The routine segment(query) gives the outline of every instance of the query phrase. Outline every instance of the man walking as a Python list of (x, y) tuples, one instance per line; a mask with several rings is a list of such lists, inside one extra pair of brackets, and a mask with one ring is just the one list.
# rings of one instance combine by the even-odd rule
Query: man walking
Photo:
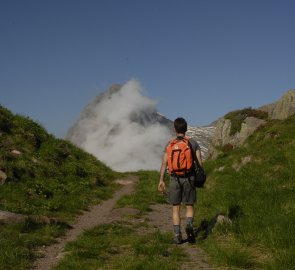
[(186, 137), (185, 134), (187, 130), (187, 121), (183, 118), (177, 118), (174, 122), (174, 127), (176, 135), (176, 138), (170, 141), (166, 147), (165, 152), (162, 159), (162, 163), (160, 173), (160, 178), (158, 188), (159, 192), (165, 192), (166, 188), (164, 177), (167, 166), (168, 166), (170, 177), (168, 197), (169, 202), (172, 206), (172, 213), (173, 227), (175, 235), (174, 240), (175, 244), (180, 244), (183, 242), (181, 228), (180, 211), (181, 203), (186, 204), (186, 227), (187, 241), (191, 243), (195, 243), (195, 237), (193, 227), (194, 209), (194, 205), (196, 201), (196, 189), (194, 185), (195, 170), (194, 169), (194, 162), (198, 162), (201, 167), (203, 167), (200, 148), (197, 142), (191, 138)]

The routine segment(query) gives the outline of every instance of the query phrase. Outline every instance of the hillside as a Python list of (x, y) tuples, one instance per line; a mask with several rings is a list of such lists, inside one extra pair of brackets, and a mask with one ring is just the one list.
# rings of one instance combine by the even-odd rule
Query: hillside
[[(218, 266), (228, 269), (294, 269), (295, 261), (294, 247), (295, 243), (295, 171), (295, 115), (283, 120), (269, 120), (249, 137), (242, 146), (220, 148), (220, 152), (216, 159), (206, 161), (205, 166), (208, 178), (205, 188), (198, 190), (198, 200), (195, 223), (198, 232), (196, 245), (204, 248), (213, 262)], [(27, 269), (36, 258), (39, 246), (52, 244), (58, 236), (64, 235), (74, 217), (90, 205), (110, 197), (116, 186), (112, 180), (119, 175), (91, 155), (76, 147), (67, 141), (56, 139), (41, 126), (28, 118), (13, 114), (5, 108), (0, 107), (0, 220), (1, 226), (0, 238), (1, 248), (6, 251), (0, 254), (0, 269)], [(151, 203), (164, 202), (164, 198), (155, 192), (158, 181), (158, 172), (141, 173), (142, 177), (135, 193), (123, 198), (121, 204), (131, 207), (143, 207), (149, 209)], [(1, 218), (2, 211), (21, 214), (28, 217), (18, 223), (11, 223)], [(89, 247), (89, 255), (102, 237), (99, 233)], [(164, 242), (168, 249), (172, 248), (167, 234)], [(79, 252), (87, 264), (87, 251)], [(113, 249), (109, 249), (110, 256), (114, 258)], [(150, 257), (143, 256), (144, 261), (151, 261)], [(121, 237), (114, 239), (109, 235), (108, 241), (116, 240)], [(132, 235), (136, 244), (138, 236)], [(158, 255), (158, 264), (163, 258)], [(131, 241), (129, 235), (125, 241)], [(118, 250), (122, 249), (118, 241)], [(176, 256), (174, 253), (168, 261)], [(144, 245), (143, 254), (147, 251)], [(162, 216), (159, 222), (164, 222)]]
[[(199, 239), (206, 239), (206, 241), (201, 241), (202, 245), (218, 265), (226, 266), (230, 269), (294, 269), (295, 261), (295, 253), (294, 249), (295, 243), (295, 170), (295, 114), (285, 120), (272, 120), (259, 129), (245, 141), (244, 145), (234, 149), (225, 147), (216, 159), (205, 162), (208, 175), (208, 181), (205, 189), (199, 192), (198, 209)], [(217, 226), (216, 216), (221, 213), (230, 219), (224, 218), (224, 225)]]
[[(0, 254), (0, 269), (23, 269), (34, 256), (33, 249), (40, 245), (48, 244), (66, 229), (69, 221), (73, 220), (74, 216), (90, 205), (109, 197), (116, 187), (112, 180), (119, 175), (94, 157), (66, 141), (54, 138), (40, 125), (26, 117), (15, 115), (0, 105), (0, 214), (1, 232), (0, 237), (1, 247), (7, 251)], [(14, 220), (19, 224), (11, 224), (11, 219), (5, 219), (6, 214), (11, 212), (28, 216), (26, 220)]]

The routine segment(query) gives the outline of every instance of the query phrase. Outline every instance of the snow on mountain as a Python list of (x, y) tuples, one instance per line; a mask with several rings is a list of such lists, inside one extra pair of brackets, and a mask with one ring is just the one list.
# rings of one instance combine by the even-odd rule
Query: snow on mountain
[(203, 159), (206, 159), (208, 156), (209, 147), (211, 142), (211, 139), (215, 131), (215, 126), (211, 126), (197, 127), (188, 126), (188, 129), (186, 135), (195, 139), (198, 143), (200, 145)]

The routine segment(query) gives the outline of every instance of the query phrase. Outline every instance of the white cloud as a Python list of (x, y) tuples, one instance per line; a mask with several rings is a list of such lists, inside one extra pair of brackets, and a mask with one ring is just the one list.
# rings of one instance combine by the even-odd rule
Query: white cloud
[(171, 134), (168, 128), (157, 123), (151, 123), (150, 118), (152, 113), (156, 112), (155, 106), (156, 102), (143, 95), (142, 88), (137, 80), (130, 80), (118, 91), (109, 96), (104, 96), (99, 103), (93, 102), (90, 108), (91, 113), (91, 117), (85, 117), (79, 121), (77, 128), (81, 130), (77, 134), (83, 134), (70, 140), (76, 143), (112, 168), (118, 171), (135, 171), (143, 169), (154, 169), (158, 170), (160, 168), (163, 151), (165, 145), (171, 136)]

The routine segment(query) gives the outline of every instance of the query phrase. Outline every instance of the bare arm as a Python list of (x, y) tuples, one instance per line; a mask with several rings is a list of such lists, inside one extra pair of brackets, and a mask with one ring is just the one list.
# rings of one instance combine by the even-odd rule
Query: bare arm
[(166, 188), (164, 180), (165, 171), (167, 166), (167, 155), (166, 153), (163, 155), (161, 168), (160, 173), (160, 178), (158, 187), (158, 191), (163, 192), (161, 193), (165, 192)]

